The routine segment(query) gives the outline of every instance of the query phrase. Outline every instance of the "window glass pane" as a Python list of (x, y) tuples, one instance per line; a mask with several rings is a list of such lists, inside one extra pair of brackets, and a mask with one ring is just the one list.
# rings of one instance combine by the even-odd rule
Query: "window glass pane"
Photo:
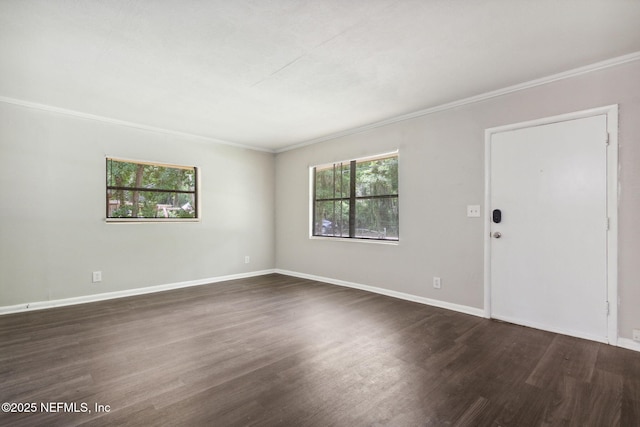
[(394, 153), (342, 162), (313, 168), (314, 189), (312, 234), (318, 236), (345, 237), (353, 238), (395, 240), (399, 240), (398, 211), (398, 155)]
[(191, 193), (184, 193), (147, 191), (113, 190), (107, 190), (109, 206), (108, 218), (195, 218), (196, 213), (195, 208), (195, 195)]
[(319, 201), (315, 202), (314, 235), (338, 237), (349, 237), (349, 205), (348, 200), (339, 200), (337, 201)]
[(360, 161), (356, 163), (356, 196), (359, 197), (363, 196), (382, 195), (398, 194), (398, 158), (395, 156), (380, 159)]
[(389, 198), (356, 199), (356, 237), (362, 238), (398, 240), (399, 236), (398, 223), (398, 200), (396, 196)]
[(321, 168), (315, 168), (315, 184), (316, 200), (318, 200), (349, 197), (350, 191), (350, 187), (349, 183), (350, 177), (350, 171), (349, 164), (340, 163), (332, 166)]
[(195, 188), (195, 168), (190, 168), (174, 167), (140, 163), (121, 161), (110, 159), (107, 162), (107, 174), (108, 186), (172, 190), (183, 191), (193, 191)]
[(144, 218), (148, 219), (197, 218), (197, 171), (195, 167), (185, 166), (156, 164), (149, 162), (139, 162), (107, 158), (106, 164), (107, 182), (107, 218)]
[(145, 188), (152, 188), (172, 190), (191, 191), (195, 190), (195, 171), (192, 169), (185, 169), (162, 166), (150, 165), (145, 165), (143, 174), (142, 185)]

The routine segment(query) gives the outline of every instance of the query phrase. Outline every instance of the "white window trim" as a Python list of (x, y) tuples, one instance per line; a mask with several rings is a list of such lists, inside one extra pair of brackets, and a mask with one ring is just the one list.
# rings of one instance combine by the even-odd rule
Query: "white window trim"
[[(393, 156), (398, 156), (398, 164), (400, 164), (400, 159), (399, 148), (392, 151), (376, 154), (360, 157), (356, 157), (345, 160), (341, 160), (317, 164), (308, 166), (308, 198), (309, 202), (308, 209), (308, 236), (309, 240), (321, 240), (336, 242), (362, 243), (369, 244), (379, 244), (393, 246), (399, 246), (400, 242), (400, 234), (397, 240), (371, 239), (364, 238), (317, 236), (313, 234), (314, 218), (313, 219), (314, 209), (314, 201), (313, 197), (314, 191), (314, 172), (315, 168), (331, 167), (333, 165), (339, 163), (346, 163), (354, 160), (359, 161), (368, 161)], [(397, 193), (400, 193), (399, 188)]]
[[(110, 224), (148, 224), (152, 223), (156, 224), (161, 223), (200, 223), (202, 218), (202, 206), (200, 194), (202, 169), (196, 165), (187, 166), (185, 165), (166, 162), (134, 159), (116, 156), (105, 155), (104, 160), (105, 168), (108, 159), (125, 162), (153, 165), (173, 168), (178, 169), (190, 169), (195, 168), (196, 172), (196, 218), (166, 218), (162, 219), (154, 218), (110, 218), (105, 214), (104, 219), (105, 223)], [(107, 212), (107, 202), (105, 197), (103, 209), (103, 213)], [(105, 170), (105, 185), (104, 189), (106, 190), (108, 184)]]

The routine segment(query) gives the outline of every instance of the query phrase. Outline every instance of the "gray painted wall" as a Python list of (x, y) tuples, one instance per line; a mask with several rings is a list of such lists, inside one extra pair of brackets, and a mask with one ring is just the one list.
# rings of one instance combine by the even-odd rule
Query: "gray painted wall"
[[(51, 300), (194, 280), (275, 268), (354, 282), (481, 309), (483, 305), (483, 219), (466, 217), (466, 205), (484, 203), (484, 132), (487, 128), (611, 104), (620, 104), (620, 119), (619, 316), (620, 336), (630, 338), (632, 328), (640, 328), (640, 263), (640, 221), (636, 221), (640, 205), (640, 62), (636, 62), (580, 76), (302, 148), (274, 155), (232, 147), (0, 103), (0, 182), (2, 207), (0, 211), (0, 306)], [(400, 148), (401, 240), (399, 245), (309, 240), (309, 166), (389, 151)], [(174, 224), (105, 224), (104, 219), (104, 156), (110, 156), (199, 166), (201, 170), (203, 219), (200, 223)], [(91, 271), (102, 270), (103, 283), (91, 285)], [(442, 290), (432, 289), (431, 276), (442, 276)], [(244, 255), (251, 255), (251, 264), (244, 264)]]
[[(274, 159), (272, 154), (221, 145), (48, 112), (0, 103), (0, 306), (52, 300), (216, 277), (274, 268)], [(119, 157), (198, 166), (201, 174), (202, 221), (198, 223), (105, 224), (105, 159), (106, 155)], [(91, 272), (102, 270), (103, 282), (91, 284)], [(244, 255), (251, 255), (251, 264), (244, 264)]]
[[(620, 182), (621, 190), (619, 212), (619, 336), (631, 338), (631, 328), (640, 328), (640, 269), (638, 259), (640, 252), (640, 223), (637, 219), (640, 205), (640, 62), (636, 62), (551, 83), (450, 110), (396, 123), (364, 132), (281, 153), (276, 157), (276, 268), (373, 286), (476, 308), (483, 309), (483, 219), (466, 217), (466, 205), (484, 203), (484, 130), (488, 128), (619, 103)], [(400, 149), (400, 244), (396, 246), (358, 242), (346, 242), (309, 239), (309, 166), (389, 151)], [(442, 277), (442, 290), (433, 289), (431, 282), (433, 275)]]

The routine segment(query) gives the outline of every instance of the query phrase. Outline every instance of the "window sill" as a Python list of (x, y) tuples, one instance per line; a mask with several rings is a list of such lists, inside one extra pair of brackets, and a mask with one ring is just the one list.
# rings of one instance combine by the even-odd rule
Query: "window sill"
[(393, 240), (371, 239), (349, 238), (334, 237), (316, 236), (311, 235), (309, 238), (311, 240), (338, 241), (340, 242), (359, 243), (374, 244), (394, 246), (399, 246), (399, 240)]
[(200, 218), (168, 218), (164, 219), (150, 218), (106, 218), (104, 222), (113, 224), (118, 223), (134, 224), (137, 223), (196, 223), (200, 222)]

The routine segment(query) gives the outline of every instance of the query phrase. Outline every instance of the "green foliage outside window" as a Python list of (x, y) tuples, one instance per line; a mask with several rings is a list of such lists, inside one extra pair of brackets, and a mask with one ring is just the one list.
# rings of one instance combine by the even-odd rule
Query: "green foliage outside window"
[(136, 162), (107, 158), (107, 218), (151, 218), (156, 219), (197, 218), (197, 171), (195, 167), (173, 166), (141, 162)]
[(398, 207), (398, 155), (394, 154), (375, 158), (355, 160), (314, 168), (314, 214), (313, 235), (320, 236), (391, 240), (399, 240)]

